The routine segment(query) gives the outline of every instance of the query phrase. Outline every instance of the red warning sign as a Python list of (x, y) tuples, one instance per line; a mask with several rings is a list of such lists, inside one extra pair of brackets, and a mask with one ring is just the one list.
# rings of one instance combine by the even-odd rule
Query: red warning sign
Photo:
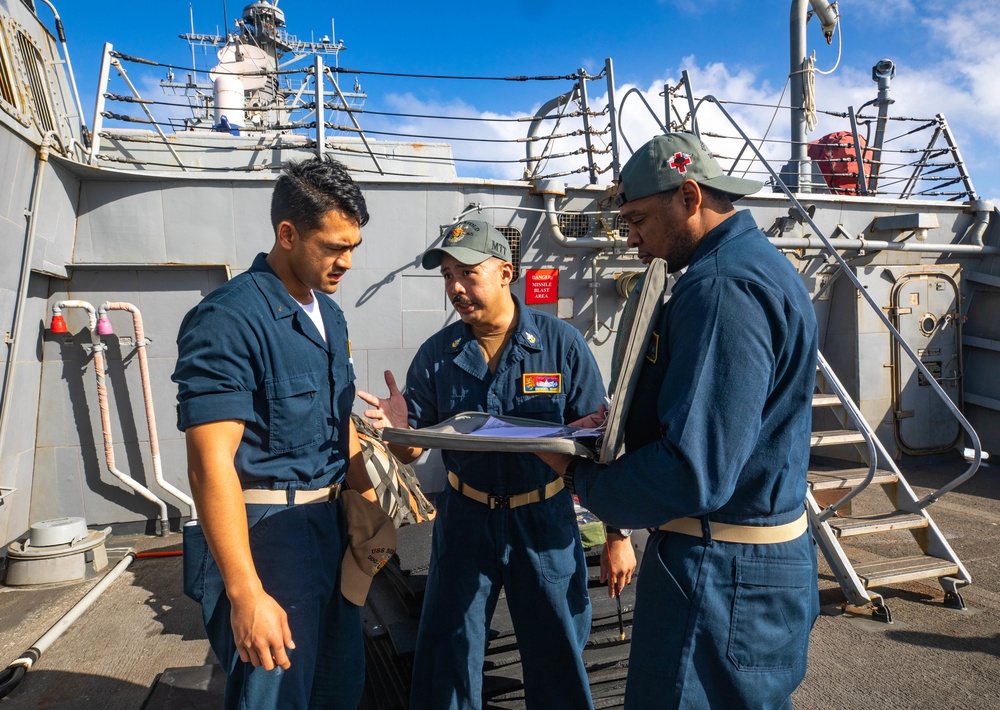
[(558, 269), (526, 269), (526, 278), (525, 304), (555, 303), (558, 299)]

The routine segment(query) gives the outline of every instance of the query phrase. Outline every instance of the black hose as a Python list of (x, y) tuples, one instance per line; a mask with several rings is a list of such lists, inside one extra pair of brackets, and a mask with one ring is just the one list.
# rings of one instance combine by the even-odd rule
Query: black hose
[(0, 699), (4, 698), (15, 689), (27, 672), (27, 668), (24, 664), (10, 665), (0, 673)]

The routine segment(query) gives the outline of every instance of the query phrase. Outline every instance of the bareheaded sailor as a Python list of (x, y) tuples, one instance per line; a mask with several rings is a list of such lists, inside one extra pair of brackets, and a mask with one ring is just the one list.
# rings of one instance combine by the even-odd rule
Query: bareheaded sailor
[[(185, 592), (201, 604), (209, 642), (226, 675), (225, 708), (337, 708), (356, 710), (364, 687), (364, 657), (358, 601), (363, 601), (373, 565), (359, 570), (358, 558), (389, 556), (394, 529), (379, 522), (380, 509), (360, 496), (375, 500), (350, 415), (356, 391), (344, 313), (330, 298), (349, 269), (368, 216), (365, 200), (343, 165), (329, 158), (287, 164), (275, 184), (270, 211), (275, 240), (269, 253), (258, 255), (249, 269), (210, 294), (184, 318), (178, 338), (178, 358), (173, 378), (178, 386), (178, 427), (185, 431), (191, 488), (200, 516), (200, 525), (185, 526)], [(372, 523), (366, 535), (351, 537), (352, 520)], [(345, 481), (355, 490), (339, 495)]]

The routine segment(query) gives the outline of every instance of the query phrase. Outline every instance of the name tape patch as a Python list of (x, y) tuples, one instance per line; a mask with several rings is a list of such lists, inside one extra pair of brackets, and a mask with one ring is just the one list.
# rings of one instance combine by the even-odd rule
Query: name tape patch
[(524, 394), (558, 394), (562, 392), (562, 377), (561, 373), (526, 373), (522, 375), (522, 385)]

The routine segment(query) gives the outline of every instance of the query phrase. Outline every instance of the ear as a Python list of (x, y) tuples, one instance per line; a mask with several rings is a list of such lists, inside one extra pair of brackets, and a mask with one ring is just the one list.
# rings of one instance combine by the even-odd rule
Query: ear
[(499, 268), (502, 285), (507, 286), (513, 281), (514, 268), (511, 262), (502, 262)]
[(290, 250), (295, 240), (300, 237), (295, 226), (289, 221), (285, 220), (278, 224), (275, 233), (275, 238), (276, 244), (285, 250)]
[(683, 206), (689, 217), (697, 213), (701, 206), (703, 198), (699, 185), (692, 180), (689, 179), (684, 181), (678, 189), (679, 194), (678, 196), (682, 201)]

